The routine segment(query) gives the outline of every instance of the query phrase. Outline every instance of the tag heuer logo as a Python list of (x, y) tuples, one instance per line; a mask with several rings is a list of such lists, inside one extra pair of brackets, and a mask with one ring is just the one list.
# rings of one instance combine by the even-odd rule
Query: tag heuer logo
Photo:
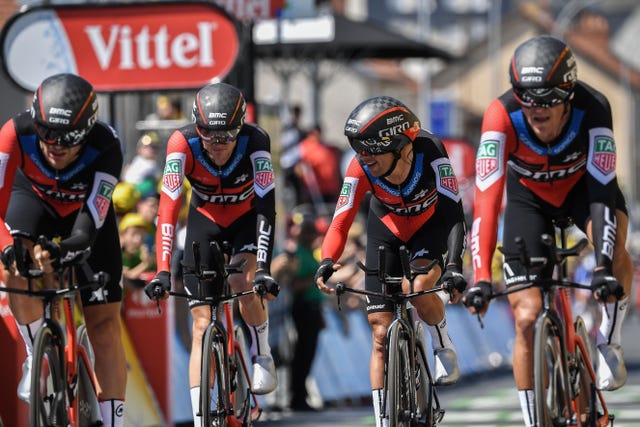
[(100, 218), (105, 218), (107, 214), (109, 207), (114, 187), (110, 182), (106, 181), (100, 181), (96, 197), (94, 201), (94, 206), (95, 206)]
[(178, 189), (180, 185), (181, 165), (180, 160), (169, 160), (166, 164), (164, 169), (163, 180), (163, 186), (172, 192)]
[(271, 161), (267, 158), (257, 158), (255, 162), (255, 182), (260, 188), (264, 189), (270, 186), (274, 181), (274, 175), (272, 166)]
[(345, 206), (349, 203), (351, 188), (352, 190), (352, 184), (350, 183), (344, 183), (341, 189), (339, 197), (337, 202), (336, 209), (337, 210)]
[(438, 166), (441, 187), (442, 187), (456, 194), (458, 193), (458, 183), (452, 167), (448, 164), (444, 164)]
[(605, 175), (614, 171), (616, 166), (616, 156), (615, 145), (612, 139), (606, 136), (595, 137), (595, 150), (593, 156), (593, 164)]
[(482, 143), (478, 149), (476, 160), (476, 173), (481, 179), (485, 179), (497, 170), (498, 170), (498, 141), (487, 140)]

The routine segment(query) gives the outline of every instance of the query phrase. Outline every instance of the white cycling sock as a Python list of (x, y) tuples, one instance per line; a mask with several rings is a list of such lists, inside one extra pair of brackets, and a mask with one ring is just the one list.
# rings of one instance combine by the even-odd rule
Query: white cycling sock
[(388, 427), (388, 418), (383, 419), (380, 417), (381, 413), (381, 409), (383, 400), (383, 389), (373, 389), (372, 392), (372, 397), (376, 427)]
[(201, 417), (196, 415), (199, 411), (200, 401), (200, 387), (194, 387), (190, 389), (191, 400), (193, 419), (194, 427), (201, 427)]
[(526, 427), (535, 427), (535, 418), (534, 395), (533, 390), (518, 390), (518, 394), (525, 424)]
[(270, 355), (271, 351), (268, 339), (269, 333), (269, 324), (268, 320), (261, 325), (253, 326), (249, 326), (252, 341), (250, 351), (251, 356), (260, 355)]
[(99, 402), (100, 410), (102, 416), (103, 422), (104, 427), (124, 427), (124, 401), (117, 399), (108, 399), (110, 400), (101, 401)]
[(35, 336), (37, 332), (44, 322), (43, 318), (40, 318), (28, 324), (20, 324), (16, 321), (17, 326), (20, 333), (26, 346), (27, 357), (32, 356), (33, 352), (33, 343)]
[(598, 345), (621, 344), (621, 331), (623, 322), (628, 308), (629, 298), (627, 297), (617, 302), (602, 304), (601, 308), (602, 312), (602, 318), (596, 343)]
[(448, 332), (446, 320), (446, 313), (443, 318), (438, 324), (434, 325), (427, 325), (429, 331), (431, 335), (432, 341), (432, 346), (434, 350), (445, 348), (454, 348)]

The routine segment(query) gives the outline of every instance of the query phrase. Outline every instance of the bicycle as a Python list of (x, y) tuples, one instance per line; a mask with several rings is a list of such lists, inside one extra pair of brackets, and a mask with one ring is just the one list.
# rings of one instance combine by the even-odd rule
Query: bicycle
[[(538, 426), (576, 426), (605, 427), (614, 421), (614, 415), (610, 414), (601, 391), (596, 388), (596, 376), (593, 363), (589, 335), (581, 316), (573, 316), (571, 305), (570, 289), (585, 289), (592, 290), (590, 286), (567, 281), (566, 262), (569, 257), (576, 256), (587, 246), (588, 240), (584, 238), (570, 248), (566, 247), (565, 226), (558, 226), (560, 230), (561, 247), (557, 246), (555, 236), (543, 234), (540, 241), (548, 248), (549, 253), (548, 257), (536, 258), (528, 255), (525, 243), (522, 238), (516, 238), (517, 253), (508, 253), (502, 248), (498, 248), (506, 257), (517, 257), (526, 268), (526, 275), (521, 283), (517, 283), (503, 291), (494, 293), (488, 299), (493, 299), (526, 289), (536, 287), (540, 289), (543, 305), (534, 325), (534, 395), (535, 415)], [(548, 265), (553, 265), (557, 278), (531, 278), (530, 272), (532, 268)], [(477, 313), (483, 306), (482, 298), (475, 296), (472, 300), (466, 302), (466, 306), (473, 306)], [(481, 315), (477, 315), (482, 327)]]
[[(195, 263), (193, 273), (198, 280), (198, 289), (196, 295), (172, 291), (168, 295), (205, 302), (211, 307), (211, 320), (203, 335), (200, 383), (200, 410), (198, 414), (202, 421), (202, 426), (211, 427), (237, 426), (248, 427), (259, 418), (261, 411), (257, 397), (253, 392), (246, 356), (247, 340), (242, 326), (234, 324), (231, 301), (243, 296), (253, 294), (253, 290), (232, 293), (227, 279), (230, 274), (242, 273), (245, 260), (234, 264), (225, 264), (224, 256), (220, 247), (216, 241), (210, 242), (212, 257), (214, 264), (214, 270), (204, 270), (201, 265), (199, 242), (194, 241), (192, 245)], [(223, 287), (215, 296), (203, 296), (202, 289), (203, 281), (215, 278), (223, 274)], [(212, 401), (211, 391), (217, 390), (216, 400)], [(219, 317), (219, 311), (224, 315), (224, 324)], [(156, 287), (155, 298), (161, 295)], [(184, 266), (186, 272), (191, 272), (189, 267)]]
[[(76, 320), (74, 308), (78, 291), (89, 288), (94, 291), (104, 286), (109, 279), (108, 274), (103, 272), (93, 273), (86, 262), (90, 254), (89, 249), (71, 254), (58, 262), (56, 268), (57, 284), (55, 288), (34, 289), (33, 282), (45, 275), (42, 270), (28, 268), (28, 252), (21, 239), (25, 238), (37, 244), (44, 245), (46, 239), (42, 236), (37, 239), (21, 231), (12, 231), (17, 269), (28, 282), (27, 289), (0, 287), (0, 291), (29, 296), (41, 299), (44, 307), (44, 322), (37, 332), (33, 344), (33, 349), (29, 409), (29, 425), (46, 427), (63, 426), (102, 426), (102, 421), (94, 379), (92, 350), (87, 334), (85, 325), (81, 324), (76, 328)], [(85, 276), (91, 278), (89, 282), (81, 285), (76, 283), (78, 269), (82, 269)], [(59, 305), (62, 300), (62, 311)]]
[[(385, 246), (378, 246), (378, 269), (370, 269), (360, 262), (356, 265), (366, 273), (377, 275), (382, 285), (382, 293), (349, 287), (338, 281), (335, 288), (340, 310), (340, 296), (346, 292), (378, 297), (393, 303), (393, 318), (388, 328), (385, 343), (385, 366), (383, 396), (381, 418), (389, 418), (389, 427), (436, 426), (443, 419), (445, 412), (441, 407), (436, 388), (427, 359), (424, 340), (425, 335), (422, 321), (414, 318), (408, 303), (411, 298), (441, 291), (441, 287), (420, 291), (414, 291), (413, 280), (417, 274), (425, 274), (437, 264), (437, 259), (424, 267), (410, 268), (409, 252), (403, 245), (399, 248), (403, 276), (396, 277), (388, 276), (385, 271)], [(404, 278), (409, 279), (410, 291), (404, 294), (403, 289), (390, 291), (389, 286), (400, 286)]]

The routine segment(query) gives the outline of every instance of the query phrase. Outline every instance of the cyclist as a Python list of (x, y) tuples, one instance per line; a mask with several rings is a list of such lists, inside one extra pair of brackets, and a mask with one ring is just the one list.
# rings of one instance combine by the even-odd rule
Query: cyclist
[[(122, 294), (120, 283), (122, 268), (118, 233), (115, 214), (111, 204), (111, 195), (120, 175), (123, 160), (118, 137), (114, 129), (97, 119), (98, 101), (92, 85), (81, 77), (71, 74), (58, 74), (45, 79), (35, 92), (31, 110), (20, 113), (5, 123), (0, 133), (0, 222), (7, 225), (0, 228), (0, 244), (4, 266), (3, 279), (8, 287), (27, 288), (26, 279), (20, 277), (14, 268), (15, 255), (10, 230), (19, 230), (35, 236), (60, 237), (60, 242), (44, 245), (41, 262), (64, 258), (66, 254), (91, 248), (91, 255), (88, 262), (93, 270), (107, 272), (110, 278), (104, 289), (93, 292), (89, 290), (81, 293), (85, 321), (90, 340), (95, 350), (95, 371), (99, 385), (98, 396), (105, 425), (122, 425), (126, 382), (125, 354), (121, 338), (120, 309)], [(30, 393), (30, 375), (33, 339), (42, 322), (42, 303), (35, 298), (10, 294), (9, 303), (27, 347), (27, 359), (23, 365), (23, 376), (18, 389), (19, 398), (28, 402)], [(34, 244), (24, 241), (31, 249)]]
[[(316, 285), (327, 294), (336, 293), (326, 283), (334, 271), (342, 268), (337, 262), (343, 252), (349, 230), (366, 193), (371, 193), (367, 226), (366, 265), (375, 269), (377, 262), (377, 249), (381, 244), (389, 249), (386, 270), (390, 275), (401, 276), (402, 272), (397, 254), (400, 246), (405, 245), (410, 251), (413, 266), (425, 266), (435, 258), (440, 264), (427, 274), (419, 274), (414, 281), (416, 291), (433, 288), (442, 274), (442, 280), (453, 281), (460, 293), (467, 286), (462, 274), (462, 257), (465, 247), (465, 227), (463, 211), (456, 178), (442, 142), (432, 134), (420, 128), (420, 122), (414, 113), (398, 100), (387, 96), (379, 96), (365, 100), (351, 112), (346, 122), (344, 132), (356, 154), (348, 166), (333, 219), (322, 244), (322, 260), (315, 277)], [(412, 303), (421, 319), (425, 321), (431, 334), (436, 366), (435, 380), (438, 385), (453, 384), (459, 376), (456, 352), (447, 331), (444, 304), (438, 295), (431, 294), (413, 298)], [(384, 300), (368, 297), (367, 312), (373, 335), (373, 346), (370, 364), (370, 377), (376, 422), (379, 427), (384, 377), (385, 336), (392, 317), (392, 305)], [(381, 291), (381, 285), (375, 275), (367, 275), (365, 281), (366, 289)]]
[[(529, 39), (516, 48), (509, 69), (512, 88), (491, 103), (484, 114), (481, 139), (476, 160), (476, 190), (474, 219), (472, 231), (472, 251), (475, 285), (467, 291), (463, 301), (470, 301), (469, 295), (491, 295), (491, 259), (495, 248), (499, 214), (505, 182), (507, 195), (504, 223), (503, 246), (511, 253), (515, 252), (514, 240), (517, 235), (523, 238), (531, 256), (545, 256), (545, 249), (539, 238), (544, 233), (554, 234), (553, 220), (568, 217), (587, 235), (594, 245), (596, 264), (591, 285), (594, 290), (606, 287), (611, 295), (603, 304), (603, 318), (597, 340), (599, 365), (597, 371), (599, 389), (616, 390), (627, 380), (620, 343), (621, 327), (627, 308), (632, 276), (632, 262), (625, 248), (628, 222), (625, 200), (616, 180), (615, 162), (616, 158), (611, 109), (605, 96), (577, 78), (576, 59), (566, 44), (557, 38), (545, 35)], [(542, 305), (539, 291), (533, 288), (509, 295), (515, 319), (514, 375), (526, 424), (533, 425), (533, 325)], [(507, 287), (523, 276), (525, 268), (516, 260), (507, 259), (503, 268)], [(534, 277), (551, 275), (549, 268), (533, 272)], [(479, 311), (484, 315), (486, 303)]]
[[(247, 261), (244, 273), (231, 275), (229, 279), (232, 290), (237, 291), (250, 289), (252, 283), (261, 283), (274, 290), (278, 287), (270, 273), (270, 262), (272, 253), (275, 221), (275, 187), (268, 134), (255, 124), (245, 123), (246, 103), (239, 89), (224, 83), (215, 83), (198, 90), (193, 106), (193, 123), (174, 131), (169, 139), (163, 177), (156, 237), (156, 253), (158, 273), (145, 290), (149, 298), (154, 298), (154, 290), (170, 291), (170, 265), (175, 237), (175, 226), (181, 205), (183, 179), (187, 179), (192, 188), (190, 205), (187, 222), (186, 242), (200, 241), (202, 268), (213, 268), (209, 247), (209, 241), (228, 242), (232, 245), (232, 264), (243, 259)], [(276, 372), (268, 340), (268, 309), (256, 293), (240, 298), (240, 313), (250, 329), (252, 341), (250, 351), (253, 363), (253, 391), (259, 395), (273, 391), (277, 384)], [(201, 349), (202, 336), (210, 320), (210, 306), (191, 299), (189, 303), (193, 317), (193, 334), (189, 368), (189, 376), (195, 425), (201, 424), (198, 416)], [(198, 279), (193, 275), (194, 257), (191, 245), (187, 244), (184, 249), (184, 283), (188, 293), (197, 294)]]

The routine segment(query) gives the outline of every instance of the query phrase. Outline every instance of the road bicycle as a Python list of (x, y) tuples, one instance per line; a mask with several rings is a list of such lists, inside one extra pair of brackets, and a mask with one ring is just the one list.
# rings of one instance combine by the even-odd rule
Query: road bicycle
[[(383, 399), (381, 413), (381, 418), (388, 418), (390, 427), (436, 426), (444, 417), (445, 411), (441, 407), (436, 388), (427, 359), (424, 328), (421, 320), (414, 319), (413, 308), (409, 306), (409, 299), (443, 290), (438, 288), (414, 292), (413, 282), (416, 275), (428, 273), (437, 263), (437, 259), (424, 267), (411, 269), (409, 252), (403, 245), (399, 250), (403, 276), (395, 277), (387, 275), (385, 271), (386, 249), (381, 245), (378, 249), (378, 268), (372, 270), (360, 262), (356, 263), (366, 274), (377, 275), (382, 287), (382, 293), (349, 287), (339, 281), (335, 288), (340, 309), (340, 296), (347, 292), (382, 298), (393, 303), (393, 317), (387, 331), (385, 343), (385, 365)], [(404, 278), (410, 282), (410, 291), (406, 294), (400, 288)]]
[[(103, 287), (109, 279), (109, 275), (103, 272), (93, 273), (86, 262), (90, 254), (89, 249), (71, 254), (58, 262), (55, 271), (58, 285), (53, 288), (38, 288), (34, 283), (45, 275), (41, 270), (29, 268), (29, 257), (27, 249), (22, 242), (23, 238), (44, 246), (46, 239), (42, 236), (36, 239), (26, 233), (13, 230), (17, 270), (28, 281), (28, 289), (0, 288), (1, 291), (42, 299), (44, 311), (44, 322), (37, 332), (33, 344), (29, 409), (29, 425), (46, 427), (69, 426), (102, 426), (102, 419), (97, 396), (95, 378), (93, 367), (93, 353), (84, 324), (75, 317), (76, 297), (80, 290), (89, 289), (95, 291)], [(79, 270), (90, 281), (82, 284), (77, 283)]]
[[(567, 279), (566, 264), (568, 257), (576, 256), (587, 246), (588, 240), (584, 238), (570, 248), (566, 248), (565, 226), (560, 226), (560, 248), (557, 244), (555, 236), (543, 234), (540, 241), (548, 248), (548, 256), (539, 258), (529, 256), (523, 238), (516, 238), (515, 242), (517, 249), (517, 253), (508, 253), (503, 248), (499, 248), (507, 259), (515, 257), (526, 267), (526, 274), (521, 283), (516, 283), (504, 291), (493, 293), (491, 299), (534, 287), (540, 288), (543, 306), (534, 326), (534, 397), (536, 424), (540, 427), (573, 426), (606, 427), (614, 422), (614, 415), (609, 413), (603, 394), (596, 387), (596, 377), (589, 334), (581, 317), (572, 315), (570, 289), (585, 289), (592, 290), (590, 286), (572, 282)], [(555, 278), (531, 278), (530, 269), (547, 265), (555, 270)], [(480, 310), (483, 304), (481, 299), (475, 298), (466, 304)]]
[[(199, 241), (192, 244), (195, 262), (193, 267), (184, 266), (186, 273), (192, 272), (198, 280), (198, 289), (196, 295), (172, 291), (168, 295), (205, 302), (211, 307), (211, 320), (203, 335), (200, 383), (200, 409), (198, 415), (201, 416), (202, 426), (210, 427), (237, 426), (249, 426), (260, 417), (261, 411), (256, 395), (252, 391), (251, 378), (247, 361), (247, 340), (243, 326), (234, 324), (232, 301), (243, 296), (253, 294), (253, 290), (232, 293), (227, 279), (230, 274), (242, 273), (245, 261), (233, 264), (225, 264), (224, 255), (217, 241), (210, 242), (213, 265), (213, 270), (204, 270), (201, 265)], [(207, 282), (221, 275), (223, 277), (221, 290), (213, 296), (203, 296), (202, 287), (212, 285)]]

